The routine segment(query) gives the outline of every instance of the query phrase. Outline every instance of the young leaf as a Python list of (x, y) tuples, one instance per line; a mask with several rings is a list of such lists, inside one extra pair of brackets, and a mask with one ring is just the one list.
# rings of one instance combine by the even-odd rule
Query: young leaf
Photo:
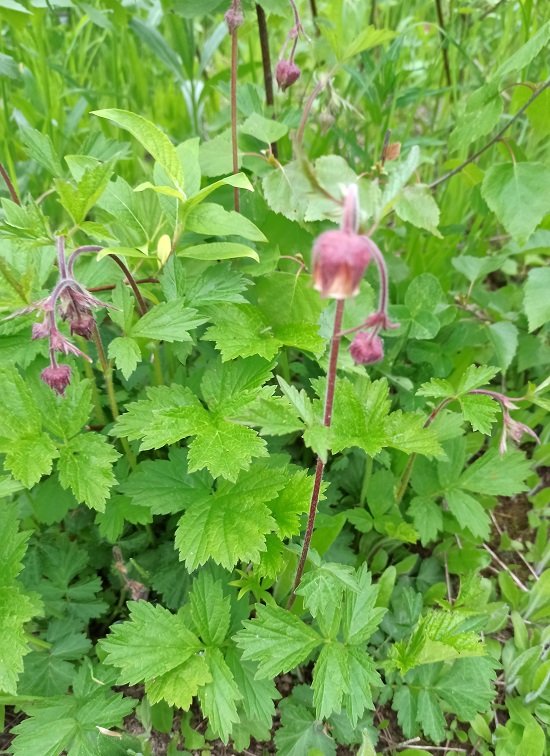
[(520, 244), (525, 244), (545, 215), (550, 212), (550, 168), (541, 163), (522, 162), (493, 165), (485, 175), (481, 190), (484, 199), (509, 234)]
[(169, 342), (180, 341), (191, 341), (194, 339), (189, 333), (207, 320), (203, 317), (198, 317), (195, 309), (185, 307), (181, 301), (174, 300), (156, 305), (138, 320), (131, 330), (130, 335), (135, 338), (143, 338)]
[(109, 443), (105, 437), (94, 432), (77, 436), (60, 448), (58, 467), (60, 484), (66, 489), (70, 487), (78, 502), (82, 502), (95, 509), (103, 511), (111, 488), (116, 482), (112, 469), (114, 463), (120, 455)]
[(284, 486), (287, 480), (285, 469), (277, 471), (266, 462), (258, 461), (253, 464), (248, 471), (241, 472), (235, 483), (220, 482), (216, 491), (211, 495), (191, 504), (178, 523), (175, 542), (180, 552), (180, 559), (185, 560), (188, 571), (192, 571), (210, 558), (227, 569), (232, 569), (239, 560), (258, 562), (261, 551), (265, 550), (265, 535), (275, 529), (275, 524), (267, 504)]
[(255, 619), (243, 621), (244, 628), (233, 637), (237, 645), (243, 652), (243, 660), (251, 659), (259, 663), (257, 678), (269, 678), (290, 670), (305, 660), (314, 648), (322, 643), (321, 637), (311, 628), (294, 615), (279, 607), (270, 607), (257, 604)]
[(489, 396), (471, 394), (460, 397), (460, 404), (464, 419), (470, 423), (474, 431), (479, 431), (487, 435), (491, 434), (492, 426), (500, 412), (500, 408), (496, 401)]
[(110, 342), (108, 349), (108, 358), (114, 360), (117, 368), (121, 371), (125, 379), (128, 380), (141, 360), (141, 351), (136, 341), (130, 337), (117, 337)]
[(155, 125), (141, 116), (128, 111), (117, 109), (105, 109), (97, 111), (92, 111), (92, 114), (112, 121), (132, 134), (151, 155), (154, 159), (160, 163), (175, 186), (180, 192), (184, 192), (185, 181), (182, 166), (175, 148), (167, 136)]
[(216, 648), (207, 648), (204, 657), (211, 675), (211, 681), (199, 689), (199, 698), (203, 712), (209, 719), (209, 723), (215, 734), (221, 738), (224, 743), (228, 742), (234, 723), (238, 722), (238, 718), (236, 702), (243, 699), (234, 678), (220, 650)]

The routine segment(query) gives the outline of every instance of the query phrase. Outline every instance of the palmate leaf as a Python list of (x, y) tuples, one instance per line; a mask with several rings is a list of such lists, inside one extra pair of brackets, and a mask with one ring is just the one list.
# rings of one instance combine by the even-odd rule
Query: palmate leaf
[(324, 756), (335, 756), (338, 744), (325, 732), (324, 724), (316, 720), (312, 713), (305, 706), (289, 697), (284, 699), (280, 704), (281, 718), (282, 727), (275, 732), (275, 742), (279, 756), (302, 756), (311, 752), (324, 754)]
[(246, 360), (237, 360), (227, 365), (214, 366), (205, 376), (201, 386), (208, 410), (188, 387), (179, 386), (148, 388), (148, 398), (129, 405), (128, 412), (121, 416), (112, 432), (118, 436), (127, 436), (130, 440), (142, 438), (141, 449), (159, 448), (176, 442), (187, 436), (195, 436), (189, 445), (188, 460), (189, 472), (207, 468), (213, 476), (235, 481), (240, 471), (248, 469), (253, 458), (267, 456), (266, 443), (256, 432), (228, 420), (257, 398), (260, 393), (271, 395), (272, 388), (262, 389), (262, 385), (271, 375), (272, 366), (257, 357)]
[(47, 698), (40, 702), (21, 705), (28, 718), (12, 729), (16, 736), (12, 746), (14, 756), (57, 756), (62, 752), (70, 756), (92, 756), (97, 753), (98, 727), (108, 728), (121, 726), (123, 718), (133, 710), (136, 701), (128, 697), (123, 697), (121, 693), (112, 694), (109, 686), (101, 682), (101, 672), (93, 668), (90, 660), (85, 660), (77, 674), (73, 679), (73, 694), (69, 696), (59, 696)]
[(416, 628), (408, 640), (397, 643), (392, 648), (390, 654), (389, 667), (398, 669), (403, 676), (407, 671), (421, 665), (468, 657), (484, 657), (486, 652), (479, 636), (472, 632), (463, 631), (464, 617), (448, 612), (440, 610), (432, 610), (421, 618)]
[(397, 688), (391, 706), (397, 713), (398, 721), (406, 737), (413, 738), (419, 735), (421, 731), (437, 744), (445, 738), (446, 723), (443, 711), (449, 711), (465, 722), (471, 722), (478, 713), (484, 713), (490, 706), (495, 694), (492, 682), (496, 676), (494, 670), (494, 664), (489, 658), (475, 658), (456, 659), (450, 666), (442, 663), (427, 664), (406, 674), (404, 684)]
[(103, 512), (111, 488), (116, 481), (112, 468), (114, 463), (120, 456), (106, 438), (97, 433), (88, 433), (77, 436), (60, 448), (58, 465), (60, 482), (64, 489), (70, 488), (78, 502), (86, 503), (90, 507)]
[(322, 643), (321, 637), (311, 628), (294, 615), (279, 607), (257, 606), (255, 619), (243, 621), (244, 629), (240, 630), (234, 637), (238, 647), (243, 651), (243, 660), (251, 659), (258, 662), (257, 678), (274, 678), (279, 673), (287, 672), (305, 660), (314, 648)]
[(217, 490), (210, 495), (190, 505), (178, 524), (175, 541), (188, 570), (192, 571), (210, 559), (231, 570), (239, 560), (258, 562), (262, 551), (266, 549), (265, 537), (277, 527), (267, 504), (287, 483), (286, 467), (276, 469), (267, 461), (256, 461), (248, 471), (241, 472), (235, 483), (225, 482), (219, 484)]

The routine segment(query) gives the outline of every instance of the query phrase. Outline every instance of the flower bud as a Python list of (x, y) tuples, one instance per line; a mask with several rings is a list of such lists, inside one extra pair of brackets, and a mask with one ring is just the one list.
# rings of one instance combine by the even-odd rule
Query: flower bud
[(84, 314), (79, 314), (78, 317), (74, 318), (70, 321), (70, 331), (72, 335), (79, 335), (86, 339), (90, 339), (95, 325), (95, 321), (92, 315)]
[(384, 349), (382, 340), (378, 336), (361, 331), (357, 333), (350, 346), (349, 351), (355, 363), (365, 365), (374, 363), (383, 359), (384, 355)]
[(242, 26), (244, 22), (244, 17), (242, 11), (238, 8), (231, 6), (225, 14), (225, 20), (229, 33), (232, 34), (238, 30)]
[(65, 388), (69, 385), (71, 376), (71, 368), (67, 365), (51, 365), (42, 371), (41, 379), (59, 395), (64, 396)]
[(31, 339), (34, 340), (45, 338), (49, 335), (49, 325), (47, 321), (43, 321), (42, 323), (37, 323), (33, 324), (32, 328), (32, 332)]
[(359, 285), (371, 258), (370, 243), (366, 237), (340, 230), (331, 230), (320, 235), (315, 242), (312, 255), (314, 288), (321, 292), (322, 296), (337, 299), (345, 299), (356, 295), (359, 290)]
[(301, 74), (299, 67), (292, 61), (283, 59), (278, 62), (276, 68), (276, 77), (279, 88), (284, 92), (298, 80)]

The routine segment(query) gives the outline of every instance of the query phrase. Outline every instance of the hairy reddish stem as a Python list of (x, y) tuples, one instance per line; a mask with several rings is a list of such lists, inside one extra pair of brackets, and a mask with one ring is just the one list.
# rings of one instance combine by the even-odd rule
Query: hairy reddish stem
[[(256, 9), (260, 42), (265, 91), (266, 93), (266, 104), (270, 107), (274, 107), (274, 99), (273, 76), (271, 61), (269, 42), (269, 37), (265, 12), (261, 5), (256, 4)], [(271, 151), (276, 160), (278, 157), (278, 146), (275, 142), (271, 144)]]
[[(341, 338), (341, 329), (345, 300), (338, 300), (337, 303), (331, 344), (325, 401), (323, 426), (330, 427), (332, 419), (338, 357)], [(317, 461), (315, 478), (305, 536), (292, 591), (287, 607), (289, 611), (292, 607), (296, 597), (296, 591), (301, 581), (307, 558), (313, 532), (325, 464), (319, 456)]]
[(20, 206), (21, 204), (20, 200), (13, 184), (7, 172), (2, 164), (0, 162), (0, 174), (3, 178), (5, 182), (13, 202)]
[(436, 4), (439, 27), (440, 27), (440, 35), (442, 42), (442, 53), (447, 84), (450, 88), (452, 85), (451, 75), (448, 52), (446, 35), (443, 14), (441, 0), (436, 0)]
[(139, 289), (136, 282), (129, 269), (121, 259), (116, 255), (111, 255), (111, 257), (121, 269), (124, 273), (127, 281), (133, 291), (139, 306), (140, 311), (142, 316), (147, 313), (147, 306)]
[[(91, 288), (87, 291), (94, 293), (105, 291), (111, 291), (116, 288), (116, 284), (110, 284)], [(134, 280), (137, 285), (144, 284), (159, 284), (159, 279), (152, 277), (147, 278)], [(125, 281), (125, 283), (129, 284), (129, 281)]]

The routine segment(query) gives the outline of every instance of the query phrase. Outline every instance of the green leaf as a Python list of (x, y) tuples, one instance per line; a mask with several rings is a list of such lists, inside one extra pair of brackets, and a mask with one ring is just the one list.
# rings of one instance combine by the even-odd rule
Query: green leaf
[(222, 582), (214, 580), (212, 576), (205, 572), (200, 572), (194, 582), (190, 594), (191, 616), (196, 627), (199, 635), (207, 646), (219, 646), (224, 641), (230, 626), (231, 617), (230, 600), (228, 596), (224, 596)]
[(179, 192), (184, 192), (185, 182), (182, 166), (175, 148), (168, 137), (155, 125), (141, 116), (128, 111), (117, 109), (106, 109), (91, 112), (95, 115), (110, 120), (131, 133), (163, 168)]
[(440, 610), (431, 610), (421, 618), (414, 631), (408, 640), (397, 643), (391, 648), (389, 666), (398, 669), (402, 675), (419, 665), (432, 664), (436, 662), (469, 657), (481, 657), (485, 655), (485, 650), (480, 638), (473, 632), (463, 631), (464, 617)]
[(107, 655), (105, 662), (120, 669), (120, 681), (131, 685), (152, 680), (174, 670), (201, 650), (202, 645), (198, 639), (185, 625), (180, 615), (175, 615), (160, 605), (155, 606), (145, 601), (129, 602), (130, 618), (125, 622), (113, 625), (109, 636), (101, 641), (101, 647)]
[(490, 209), (495, 213), (499, 221), (518, 244), (525, 244), (545, 215), (550, 212), (550, 168), (541, 163), (520, 162), (494, 165), (486, 173), (482, 185), (481, 192)]
[(260, 722), (267, 727), (271, 728), (275, 710), (273, 700), (278, 698), (279, 694), (272, 680), (258, 680), (255, 676), (258, 667), (252, 662), (243, 661), (237, 649), (233, 645), (228, 648), (225, 659), (232, 673), (239, 690), (243, 697), (241, 705), (249, 718)]
[(408, 288), (405, 297), (405, 304), (409, 311), (410, 317), (410, 337), (417, 339), (433, 339), (440, 330), (440, 323), (434, 312), (444, 296), (438, 279), (432, 273), (424, 273), (413, 279)]
[(267, 242), (266, 236), (252, 222), (242, 215), (233, 211), (226, 211), (221, 205), (204, 202), (191, 210), (186, 219), (186, 229), (195, 233), (214, 236), (224, 236), (237, 235), (256, 242)]
[(147, 389), (147, 399), (131, 403), (127, 412), (119, 417), (112, 433), (120, 437), (126, 437), (130, 440), (142, 439), (141, 450), (157, 448), (174, 443), (196, 432), (207, 414), (196, 396), (188, 388), (175, 385), (171, 387), (156, 387)]
[(457, 390), (457, 394), (464, 394), (470, 391), (481, 387), (489, 383), (499, 371), (499, 367), (489, 366), (480, 366), (470, 365), (461, 378)]
[(287, 477), (284, 469), (277, 471), (264, 461), (257, 461), (247, 471), (241, 472), (235, 483), (220, 482), (215, 492), (199, 501), (192, 503), (179, 521), (175, 541), (188, 570), (192, 571), (210, 558), (227, 569), (232, 569), (239, 560), (258, 563), (261, 551), (265, 551), (265, 538), (276, 526), (267, 503), (284, 487)]
[(192, 246), (177, 250), (176, 253), (179, 257), (205, 261), (209, 261), (244, 258), (250, 258), (259, 262), (259, 257), (256, 251), (246, 245), (230, 242), (211, 242), (211, 243)]
[(531, 462), (519, 451), (508, 452), (501, 460), (496, 450), (491, 449), (466, 469), (460, 479), (458, 485), (464, 489), (478, 494), (512, 496), (529, 489), (524, 482), (531, 473)]
[(342, 55), (342, 59), (346, 60), (364, 51), (385, 43), (394, 39), (399, 33), (388, 29), (377, 29), (373, 26), (368, 26), (356, 35), (353, 42), (347, 46)]
[(439, 697), (443, 699), (462, 720), (467, 721), (473, 720), (478, 712), (484, 712), (490, 707), (495, 695), (495, 690), (491, 681), (496, 677), (491, 659), (482, 658), (467, 658), (458, 660), (448, 669), (444, 673), (434, 687)]
[(189, 458), (190, 472), (207, 468), (214, 478), (223, 477), (231, 481), (235, 481), (240, 470), (247, 470), (254, 458), (267, 456), (266, 443), (253, 430), (228, 422), (220, 417), (206, 419), (200, 426), (195, 438), (190, 445)]
[(429, 231), (436, 236), (443, 238), (437, 228), (439, 222), (440, 212), (431, 192), (428, 187), (420, 185), (414, 185), (405, 188), (397, 200), (395, 206), (395, 210), (398, 216), (403, 220), (408, 222), (417, 227), (425, 229)]
[(529, 324), (529, 331), (533, 331), (543, 325), (550, 321), (550, 299), (547, 295), (550, 285), (550, 268), (544, 267), (530, 269), (524, 288), (524, 310), (528, 318)]
[(320, 613), (324, 615), (323, 620), (324, 627), (328, 627), (331, 622), (324, 622), (328, 613), (331, 621), (333, 612), (339, 609), (345, 587), (356, 593), (360, 593), (360, 587), (352, 568), (334, 563), (325, 563), (319, 567), (309, 571), (304, 575), (296, 593), (304, 597), (304, 605), (315, 619)]
[(70, 215), (76, 225), (80, 225), (85, 219), (89, 211), (96, 203), (106, 189), (113, 171), (113, 160), (104, 163), (100, 163), (86, 170), (79, 181), (76, 190), (71, 183), (61, 180), (56, 181), (56, 189), (59, 196), (60, 202)]
[(135, 701), (127, 696), (123, 698), (122, 693), (112, 694), (110, 687), (101, 681), (101, 671), (93, 669), (89, 659), (85, 661), (73, 679), (73, 694), (69, 696), (55, 696), (31, 703), (22, 703), (27, 717), (12, 730), (17, 735), (12, 745), (13, 753), (17, 756), (56, 756), (62, 752), (75, 756), (79, 755), (86, 756), (97, 753), (98, 727), (108, 728), (121, 726), (124, 717), (131, 713), (135, 705)]
[(424, 732), (428, 738), (437, 743), (441, 742), (445, 736), (445, 731), (446, 721), (436, 696), (430, 691), (423, 689), (419, 691), (418, 698), (417, 718), (421, 725)]
[(292, 537), (300, 532), (300, 517), (309, 510), (313, 490), (314, 480), (313, 476), (309, 476), (305, 470), (301, 470), (292, 475), (288, 475), (286, 484), (278, 493), (276, 497), (267, 503), (276, 524), (277, 535), (282, 539)]
[(39, 482), (42, 476), (49, 474), (52, 470), (53, 462), (59, 455), (56, 446), (47, 434), (43, 433), (31, 438), (21, 438), (15, 441), (11, 441), (6, 452), (5, 467), (12, 472), (14, 478), (21, 481), (26, 488), (31, 488), (34, 484)]
[(217, 9), (221, 2), (221, 0), (174, 0), (172, 6), (177, 14), (185, 18), (191, 18), (205, 16)]
[(463, 417), (466, 421), (470, 422), (474, 431), (479, 431), (484, 434), (491, 435), (492, 426), (495, 422), (497, 417), (500, 412), (500, 408), (496, 401), (489, 396), (484, 395), (466, 394), (459, 399)]
[(470, 95), (466, 103), (465, 113), (451, 134), (449, 142), (449, 146), (452, 151), (460, 150), (468, 146), (477, 139), (490, 133), (498, 122), (503, 110), (503, 99), (500, 93), (500, 89), (496, 82), (492, 82), (483, 86)]
[(108, 358), (114, 360), (117, 368), (121, 371), (125, 379), (128, 380), (141, 360), (141, 352), (137, 343), (132, 337), (118, 337), (109, 343), (108, 352)]
[(30, 127), (20, 128), (19, 134), (28, 154), (30, 158), (34, 160), (46, 169), (54, 178), (59, 178), (63, 176), (65, 172), (63, 168), (49, 136), (41, 133), (37, 130)]
[(346, 648), (338, 642), (332, 642), (324, 645), (314, 667), (312, 688), (314, 692), (314, 703), (318, 719), (323, 719), (333, 713), (339, 713), (341, 709), (343, 696), (350, 693), (349, 681), (350, 673), (350, 660)]
[(120, 455), (108, 442), (106, 438), (96, 433), (88, 433), (77, 436), (60, 448), (58, 465), (60, 482), (64, 489), (70, 488), (78, 502), (82, 502), (95, 509), (103, 511), (111, 488), (116, 482), (112, 468), (114, 463)]
[(130, 497), (135, 505), (149, 509), (153, 515), (170, 514), (178, 513), (193, 503), (199, 502), (209, 495), (211, 490), (211, 480), (208, 474), (188, 474), (187, 449), (172, 448), (169, 452), (169, 460), (147, 460), (141, 463), (138, 467), (120, 487), (121, 492)]
[(494, 78), (499, 80), (511, 73), (518, 71), (526, 67), (539, 53), (547, 44), (550, 39), (550, 22), (547, 21), (528, 41), (513, 54), (506, 59), (497, 70)]
[(212, 680), (199, 690), (199, 698), (203, 712), (209, 719), (210, 726), (215, 734), (221, 738), (224, 743), (228, 742), (232, 729), (232, 725), (239, 721), (236, 704), (242, 697), (231, 671), (227, 664), (220, 650), (216, 648), (208, 648), (205, 652), (205, 659), (211, 675)]
[(518, 328), (512, 323), (504, 321), (500, 321), (489, 325), (487, 329), (489, 337), (494, 349), (496, 360), (503, 373), (509, 368), (516, 354), (518, 346)]
[(197, 317), (197, 311), (192, 308), (185, 307), (181, 301), (176, 300), (160, 303), (143, 315), (131, 329), (131, 336), (135, 338), (143, 338), (169, 342), (180, 341), (194, 341), (189, 331), (193, 330), (206, 321), (204, 317)]
[(278, 756), (303, 756), (307, 754), (318, 752), (327, 756), (335, 756), (337, 748), (336, 742), (326, 733), (322, 722), (316, 721), (314, 715), (304, 706), (289, 697), (280, 702), (281, 722), (282, 726), (275, 732), (275, 741)]
[(488, 541), (490, 534), (490, 520), (488, 515), (478, 501), (468, 494), (463, 491), (457, 490), (451, 490), (446, 492), (446, 500), (451, 512), (456, 518), (461, 528), (469, 530), (472, 534), (474, 538), (480, 538)]
[(379, 585), (372, 585), (372, 577), (365, 563), (358, 571), (357, 577), (358, 579), (359, 591), (347, 589), (345, 593), (342, 624), (343, 637), (347, 644), (360, 646), (365, 643), (376, 630), (386, 612), (385, 608), (376, 606), (379, 593)]
[(270, 607), (258, 604), (256, 608), (256, 618), (243, 621), (244, 629), (240, 630), (234, 637), (238, 647), (243, 650), (243, 660), (251, 659), (259, 663), (257, 678), (269, 678), (290, 670), (305, 660), (314, 648), (321, 644), (322, 640), (316, 632), (294, 615), (279, 607)]
[(278, 141), (287, 134), (289, 129), (287, 125), (274, 120), (265, 118), (254, 112), (239, 128), (240, 132), (251, 136), (268, 145)]
[(426, 497), (414, 497), (409, 508), (409, 515), (412, 517), (415, 528), (421, 536), (421, 542), (423, 546), (436, 539), (437, 535), (443, 528), (443, 517), (441, 509), (434, 501)]
[(65, 395), (62, 399), (44, 385), (40, 383), (40, 391), (39, 406), (44, 425), (59, 438), (68, 439), (78, 434), (84, 425), (88, 422), (92, 407), (92, 389), (89, 380), (78, 380), (74, 375), (65, 391)]
[(175, 706), (186, 711), (191, 707), (194, 697), (198, 695), (201, 687), (210, 682), (212, 678), (209, 668), (204, 657), (199, 655), (194, 655), (163, 674), (159, 674), (146, 683), (147, 696), (152, 704), (164, 701), (171, 706)]

